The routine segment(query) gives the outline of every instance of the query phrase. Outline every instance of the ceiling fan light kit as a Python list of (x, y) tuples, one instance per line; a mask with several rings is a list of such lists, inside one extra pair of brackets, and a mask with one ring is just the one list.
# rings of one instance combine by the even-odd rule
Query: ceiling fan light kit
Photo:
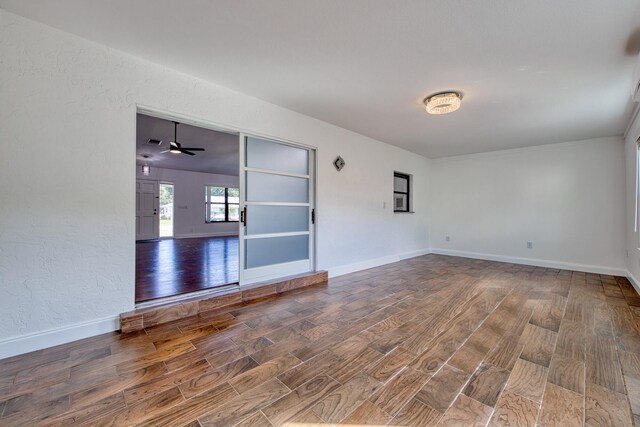
[(425, 104), (427, 113), (437, 115), (447, 114), (455, 111), (460, 108), (462, 96), (460, 92), (448, 91), (446, 92), (442, 92), (431, 95), (424, 99), (424, 104)]
[(169, 152), (173, 154), (180, 154), (180, 153), (192, 156), (196, 155), (192, 151), (205, 151), (205, 148), (187, 147), (182, 147), (180, 143), (177, 140), (177, 127), (179, 123), (174, 121), (174, 140), (170, 142), (170, 148), (160, 153), (165, 153)]

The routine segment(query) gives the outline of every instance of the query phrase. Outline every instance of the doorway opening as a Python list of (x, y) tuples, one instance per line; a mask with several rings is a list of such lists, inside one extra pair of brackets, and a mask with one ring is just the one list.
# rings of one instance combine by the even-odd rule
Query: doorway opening
[(160, 213), (159, 238), (172, 238), (174, 234), (173, 227), (174, 205), (174, 185), (171, 183), (165, 183), (161, 182), (159, 185), (159, 205)]
[(239, 135), (139, 113), (137, 117), (136, 142), (136, 305), (183, 294), (239, 286), (239, 192), (240, 184)]

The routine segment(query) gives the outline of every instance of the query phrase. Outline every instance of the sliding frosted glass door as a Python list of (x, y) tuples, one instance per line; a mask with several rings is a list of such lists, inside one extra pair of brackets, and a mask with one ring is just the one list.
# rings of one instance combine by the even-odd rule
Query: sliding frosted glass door
[(314, 238), (313, 232), (315, 215), (314, 206), (314, 151), (307, 148), (264, 139), (241, 135), (241, 184), (244, 191), (241, 203), (240, 246), (241, 258), (241, 285), (249, 285), (256, 282), (314, 270), (313, 260)]

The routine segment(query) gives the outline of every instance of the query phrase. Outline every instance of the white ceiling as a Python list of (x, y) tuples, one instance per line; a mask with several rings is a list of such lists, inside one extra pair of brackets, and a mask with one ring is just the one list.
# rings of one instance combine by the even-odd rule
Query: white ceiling
[[(177, 141), (184, 147), (193, 147), (204, 148), (205, 152), (195, 152), (195, 156), (190, 156), (185, 154), (161, 153), (169, 148), (169, 142), (174, 140), (174, 125), (172, 121), (138, 114), (136, 130), (136, 160), (138, 164), (146, 163), (154, 167), (239, 176), (239, 136), (202, 128), (185, 124), (179, 124), (177, 131)], [(148, 143), (149, 138), (163, 141), (160, 145), (152, 145)]]
[[(633, 107), (630, 98), (633, 67), (637, 56), (638, 0), (308, 0), (173, 0), (27, 0), (0, 0), (0, 7), (81, 36), (406, 149), (431, 158), (623, 134)], [(426, 95), (447, 89), (457, 89), (464, 93), (462, 109), (448, 116), (428, 116), (420, 103)]]

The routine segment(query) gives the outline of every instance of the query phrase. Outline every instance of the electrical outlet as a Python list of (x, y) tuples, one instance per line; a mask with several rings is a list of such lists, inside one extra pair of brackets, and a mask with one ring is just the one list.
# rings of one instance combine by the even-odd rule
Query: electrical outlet
[(450, 242), (450, 236), (446, 236), (445, 238), (446, 242)]
[(533, 243), (530, 241), (527, 242), (527, 247), (528, 249), (532, 249), (533, 247)]

